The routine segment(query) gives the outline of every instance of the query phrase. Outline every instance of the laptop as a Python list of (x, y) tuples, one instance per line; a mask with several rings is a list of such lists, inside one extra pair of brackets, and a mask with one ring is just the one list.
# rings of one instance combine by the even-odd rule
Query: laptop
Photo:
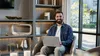
[(54, 36), (43, 36), (43, 45), (46, 46), (55, 47), (59, 47), (60, 45), (59, 38)]

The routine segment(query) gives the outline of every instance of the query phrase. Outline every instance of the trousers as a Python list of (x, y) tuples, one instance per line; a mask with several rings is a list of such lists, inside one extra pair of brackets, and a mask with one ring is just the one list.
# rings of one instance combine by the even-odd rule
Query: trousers
[(43, 46), (40, 51), (40, 52), (41, 55), (50, 56), (48, 55), (54, 53), (54, 56), (62, 56), (63, 55), (65, 51), (65, 47), (62, 45), (59, 47), (53, 47)]

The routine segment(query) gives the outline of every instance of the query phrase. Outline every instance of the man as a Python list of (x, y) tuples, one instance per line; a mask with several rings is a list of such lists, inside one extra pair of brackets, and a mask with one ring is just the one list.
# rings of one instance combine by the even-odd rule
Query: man
[(55, 15), (56, 24), (53, 25), (49, 30), (47, 35), (50, 36), (54, 36), (59, 37), (60, 40), (59, 41), (61, 46), (59, 47), (53, 47), (43, 46), (40, 51), (41, 56), (42, 55), (44, 55), (48, 56), (48, 54), (50, 54), (54, 52), (54, 55), (57, 56), (63, 56), (63, 55), (65, 52), (66, 50), (68, 52), (70, 50), (71, 44), (73, 40), (73, 33), (71, 27), (63, 22), (64, 18), (63, 13), (61, 11), (57, 11)]

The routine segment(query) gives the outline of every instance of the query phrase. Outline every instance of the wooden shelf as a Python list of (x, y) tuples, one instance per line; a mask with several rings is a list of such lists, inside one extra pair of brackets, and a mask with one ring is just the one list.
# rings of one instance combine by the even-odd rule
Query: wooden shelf
[(33, 37), (33, 35), (27, 35), (21, 36), (17, 36), (11, 35), (13, 36), (9, 35), (11, 36), (0, 36), (0, 38), (10, 38), (12, 37), (17, 38), (19, 37), (22, 38), (20, 37), (24, 38)]
[(32, 20), (0, 20), (0, 22), (32, 22)]
[(55, 20), (36, 20), (36, 22), (55, 22)]
[(39, 8), (37, 7), (41, 8), (39, 7), (46, 8), (61, 8), (61, 6), (57, 5), (47, 5), (41, 4), (37, 4), (36, 7)]
[(45, 36), (48, 34), (42, 34), (40, 35), (36, 35), (36, 37)]
[[(4, 52), (0, 52), (1, 55), (9, 55), (11, 53), (8, 51), (2, 51)], [(23, 51), (17, 50), (13, 52), (23, 53)]]

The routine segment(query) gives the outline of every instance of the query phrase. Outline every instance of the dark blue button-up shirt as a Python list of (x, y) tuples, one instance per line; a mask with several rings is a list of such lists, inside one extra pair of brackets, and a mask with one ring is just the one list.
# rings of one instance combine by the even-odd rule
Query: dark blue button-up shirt
[[(67, 50), (69, 48), (70, 50), (70, 46), (73, 40), (73, 33), (72, 28), (68, 25), (63, 23), (61, 27), (61, 33), (60, 37), (62, 44), (63, 45), (64, 45)], [(51, 26), (49, 30), (47, 35), (50, 36), (55, 36), (57, 28), (57, 24), (56, 24), (52, 26)]]

